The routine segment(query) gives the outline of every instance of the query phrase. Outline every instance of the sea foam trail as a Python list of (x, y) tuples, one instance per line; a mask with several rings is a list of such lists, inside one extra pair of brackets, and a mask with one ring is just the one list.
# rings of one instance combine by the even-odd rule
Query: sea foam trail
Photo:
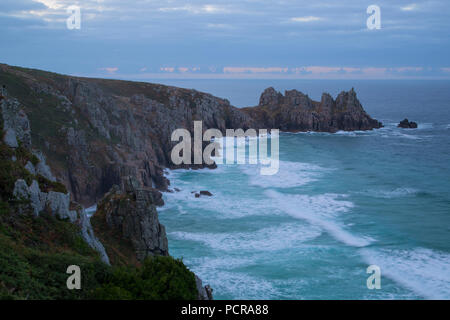
[(336, 220), (336, 216), (341, 213), (346, 212), (353, 207), (353, 203), (348, 201), (338, 200), (338, 195), (330, 194), (326, 194), (317, 196), (295, 195), (285, 195), (269, 189), (266, 193), (284, 212), (295, 218), (304, 220), (313, 225), (319, 227), (324, 230), (337, 240), (347, 245), (357, 247), (363, 247), (371, 244), (371, 239), (354, 235), (344, 229)]
[(168, 234), (176, 239), (200, 242), (216, 250), (236, 252), (245, 250), (251, 252), (284, 250), (299, 247), (306, 241), (319, 237), (321, 233), (320, 228), (301, 225), (298, 223), (286, 223), (278, 226), (271, 227), (249, 232), (225, 233), (208, 233), (172, 232)]
[(380, 267), (382, 276), (386, 276), (394, 281), (407, 288), (426, 299), (450, 299), (450, 254), (439, 252), (429, 249), (420, 248), (409, 250), (387, 250), (389, 249), (378, 250), (365, 248), (360, 250), (360, 254), (367, 263), (376, 265)]
[(387, 199), (404, 197), (417, 195), (420, 191), (418, 189), (412, 188), (395, 188), (397, 189), (389, 190), (377, 190), (371, 189), (366, 191), (358, 192), (357, 193), (377, 198), (383, 198)]
[(315, 181), (321, 176), (323, 172), (329, 170), (313, 164), (287, 161), (283, 161), (279, 160), (279, 171), (274, 175), (259, 175), (259, 166), (251, 165), (240, 166), (240, 168), (245, 174), (249, 176), (250, 181), (250, 185), (266, 188), (289, 188), (302, 186)]
[(183, 260), (188, 265), (195, 265), (192, 269), (194, 272), (204, 279), (207, 279), (216, 292), (220, 292), (222, 296), (234, 297), (232, 299), (275, 299), (279, 296), (279, 292), (274, 286), (272, 282), (260, 277), (239, 271), (239, 268), (255, 264), (254, 257), (250, 258), (238, 258), (227, 255), (226, 257), (208, 258), (196, 258)]

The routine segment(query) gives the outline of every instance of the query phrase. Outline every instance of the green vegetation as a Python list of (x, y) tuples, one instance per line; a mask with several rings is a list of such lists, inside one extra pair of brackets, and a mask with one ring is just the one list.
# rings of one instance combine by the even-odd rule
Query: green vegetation
[[(91, 249), (82, 239), (77, 226), (66, 221), (60, 220), (51, 215), (43, 213), (38, 218), (26, 213), (18, 215), (13, 207), (4, 202), (0, 202), (0, 299), (158, 299), (196, 299), (196, 291), (194, 275), (181, 262), (170, 257), (157, 257), (147, 259), (142, 266), (111, 267), (101, 262), (96, 252)], [(81, 290), (68, 290), (66, 286), (68, 275), (66, 271), (69, 265), (78, 265), (81, 270), (82, 278)]]
[[(43, 213), (38, 219), (30, 213), (18, 214), (13, 206), (2, 202), (0, 209), (0, 299), (82, 299), (91, 298), (93, 290), (103, 282), (109, 272), (108, 267), (100, 261), (97, 254), (82, 240), (78, 227), (66, 221), (59, 220), (53, 216)], [(68, 290), (66, 286), (67, 276), (66, 272), (68, 265), (79, 265), (82, 271), (82, 290)]]
[[(10, 148), (0, 140), (0, 299), (121, 299), (150, 299), (154, 300), (173, 299), (197, 299), (197, 293), (194, 274), (186, 268), (181, 260), (176, 260), (171, 257), (150, 257), (142, 264), (132, 260), (122, 259), (118, 265), (109, 266), (102, 262), (98, 254), (82, 239), (79, 226), (58, 218), (47, 212), (41, 212), (39, 217), (34, 216), (27, 203), (13, 198), (14, 183), (18, 179), (24, 179), (29, 184), (36, 178), (42, 191), (47, 192), (51, 190), (66, 193), (66, 188), (60, 183), (51, 181), (40, 175), (32, 175), (24, 167), (28, 161), (36, 165), (40, 160), (29, 151), (21, 146), (15, 149)], [(65, 272), (70, 265), (78, 265), (81, 270), (81, 290), (67, 290), (66, 282), (69, 275)], [(112, 239), (108, 249), (117, 252), (128, 246)], [(4, 133), (0, 131), (0, 137)]]
[(66, 188), (62, 183), (58, 182), (51, 181), (43, 176), (38, 174), (39, 175), (36, 175), (40, 188), (41, 191), (46, 192), (53, 191), (55, 192), (66, 193), (68, 192)]
[(197, 298), (197, 295), (194, 274), (187, 269), (181, 260), (176, 260), (171, 257), (167, 257), (157, 256), (158, 257), (147, 258), (141, 267), (122, 267), (114, 268), (113, 272), (107, 278), (107, 283), (98, 288), (94, 292), (94, 296), (99, 299), (134, 299), (157, 300), (192, 300)]
[(15, 149), (10, 148), (3, 143), (0, 143), (0, 199), (7, 200), (11, 199), (13, 196), (12, 192), (13, 192), (15, 182), (19, 179), (24, 179), (29, 186), (33, 180), (37, 180), (42, 191), (47, 192), (51, 191), (67, 193), (66, 187), (60, 183), (51, 181), (40, 175), (33, 175), (24, 167), (29, 160), (34, 165), (39, 164), (39, 159), (28, 150), (21, 146)]
[[(4, 143), (0, 143), (0, 199), (7, 200), (11, 199), (13, 195), (12, 193), (14, 188), (15, 181), (18, 179), (23, 179), (30, 185), (33, 179), (33, 175), (27, 171), (24, 167), (27, 161), (23, 156), (23, 152), (20, 151), (21, 148), (17, 148), (16, 150), (10, 148), (6, 145)], [(13, 161), (13, 157), (16, 157), (16, 161)], [(25, 160), (25, 164), (23, 163)]]

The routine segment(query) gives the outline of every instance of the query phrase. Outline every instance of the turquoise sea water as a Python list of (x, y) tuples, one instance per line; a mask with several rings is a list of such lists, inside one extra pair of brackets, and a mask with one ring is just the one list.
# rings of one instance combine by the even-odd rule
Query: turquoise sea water
[[(295, 88), (318, 100), (324, 90), (334, 95), (353, 86), (367, 112), (385, 124), (385, 128), (368, 132), (308, 133), (281, 133), (280, 138), (280, 171), (275, 176), (261, 176), (256, 165), (221, 165), (215, 170), (180, 170), (167, 172), (172, 186), (182, 191), (164, 194), (166, 205), (159, 210), (161, 222), (166, 225), (169, 239), (169, 250), (174, 257), (182, 257), (187, 266), (213, 287), (215, 299), (450, 299), (450, 82), (436, 81), (251, 81), (197, 81), (165, 82), (174, 85), (202, 90), (227, 98), (236, 106), (256, 105), (262, 90), (269, 85), (281, 90)], [(366, 268), (373, 263), (381, 268), (381, 290), (368, 290)], [(396, 124), (405, 117), (418, 122), (418, 130), (396, 129)], [(191, 191), (208, 190), (215, 196), (195, 198)]]

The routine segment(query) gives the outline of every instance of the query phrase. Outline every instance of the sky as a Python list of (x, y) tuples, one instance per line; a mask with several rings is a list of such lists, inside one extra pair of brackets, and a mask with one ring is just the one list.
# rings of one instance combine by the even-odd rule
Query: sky
[[(192, 78), (215, 79), (239, 79), (243, 78), (262, 79), (450, 79), (450, 4), (448, 0), (227, 0), (199, 0), (193, 1), (165, 0), (0, 0), (0, 7), (0, 63), (47, 70), (60, 73), (85, 76), (136, 80)], [(366, 13), (371, 4), (380, 8), (380, 29), (369, 29), (367, 23), (373, 12)], [(73, 28), (76, 19), (70, 18), (74, 11), (66, 11), (74, 5), (80, 8), (80, 28)], [(72, 23), (69, 29), (67, 19)]]

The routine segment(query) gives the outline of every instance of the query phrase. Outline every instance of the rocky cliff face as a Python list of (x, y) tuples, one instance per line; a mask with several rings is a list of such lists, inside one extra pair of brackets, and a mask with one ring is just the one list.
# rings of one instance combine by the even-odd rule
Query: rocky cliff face
[[(94, 216), (93, 223), (96, 228), (104, 228), (100, 233), (108, 232), (111, 234), (115, 234), (118, 241), (131, 244), (133, 252), (131, 259), (135, 256), (140, 263), (148, 256), (159, 255), (168, 256), (168, 243), (164, 226), (159, 223), (158, 216), (151, 190), (147, 188), (142, 188), (137, 180), (132, 176), (123, 177), (121, 186), (114, 185), (111, 189), (98, 204), (97, 211)], [(114, 251), (109, 253), (114, 256)]]
[[(147, 257), (156, 256), (169, 256), (168, 242), (164, 226), (159, 221), (153, 189), (142, 187), (134, 176), (124, 176), (120, 186), (114, 185), (111, 189), (98, 204), (97, 211), (91, 219), (96, 234), (105, 246), (108, 255), (114, 265), (142, 264)], [(204, 286), (201, 279), (195, 275), (196, 286), (199, 300), (212, 300), (212, 290), (209, 285)]]
[[(22, 106), (16, 99), (5, 96), (3, 91), (0, 100), (0, 235), (2, 248), (0, 258), (0, 263), (7, 274), (1, 277), (0, 297), (11, 296), (22, 281), (33, 282), (34, 286), (20, 289), (18, 295), (41, 297), (39, 290), (49, 287), (51, 292), (48, 296), (60, 298), (66, 293), (57, 291), (54, 287), (64, 287), (60, 280), (60, 271), (74, 262), (91, 271), (83, 273), (89, 283), (85, 293), (79, 296), (107, 298), (123, 297), (123, 292), (128, 292), (128, 298), (133, 294), (127, 290), (130, 286), (136, 298), (166, 299), (183, 297), (189, 299), (212, 299), (212, 289), (208, 286), (203, 286), (202, 281), (184, 266), (182, 262), (168, 256), (168, 245), (164, 227), (159, 222), (155, 205), (162, 205), (161, 194), (151, 187), (143, 188), (134, 176), (123, 177), (121, 187), (114, 185), (99, 204), (99, 209), (93, 218), (102, 240), (106, 245), (114, 266), (121, 265), (126, 269), (121, 270), (121, 274), (130, 270), (131, 282), (116, 279), (116, 291), (110, 293), (108, 285), (101, 287), (96, 279), (89, 278), (96, 272), (103, 274), (99, 283), (111, 280), (106, 274), (114, 278), (114, 270), (104, 246), (94, 234), (94, 229), (82, 206), (72, 201), (64, 185), (57, 181), (46, 162), (44, 154), (32, 146), (30, 126), (28, 117)], [(154, 292), (145, 288), (144, 292), (135, 291), (136, 285), (132, 281), (141, 282), (140, 287), (153, 287), (159, 290)], [(35, 279), (38, 273), (43, 273), (46, 278), (41, 283)], [(48, 262), (41, 264), (35, 260), (38, 255)], [(13, 268), (18, 268), (17, 278), (10, 275)], [(143, 261), (150, 256), (166, 256), (164, 261), (161, 257)], [(60, 265), (53, 271), (52, 264), (63, 264), (63, 269)], [(154, 278), (149, 279), (149, 268)], [(167, 289), (170, 285), (172, 290)]]
[(231, 106), (228, 101), (202, 92), (155, 84), (112, 80), (81, 78), (61, 75), (35, 70), (0, 65), (0, 82), (6, 85), (11, 95), (18, 98), (25, 107), (31, 121), (32, 142), (45, 154), (55, 176), (66, 185), (75, 200), (88, 207), (97, 202), (114, 184), (120, 185), (121, 177), (130, 175), (135, 177), (143, 187), (153, 187), (160, 190), (167, 190), (169, 182), (163, 175), (164, 167), (174, 167), (170, 160), (170, 153), (175, 143), (170, 140), (173, 130), (184, 127), (193, 133), (193, 120), (203, 120), (203, 129), (216, 128), (224, 132), (226, 128), (263, 128), (267, 129), (276, 128), (287, 131), (321, 131), (334, 132), (340, 130), (367, 130), (380, 127), (381, 123), (369, 117), (357, 99), (355, 91), (343, 92), (334, 100), (330, 95), (324, 94), (320, 102), (313, 101), (307, 96), (295, 90), (287, 91), (284, 96), (271, 88), (265, 90), (261, 97), (259, 106), (241, 109)]
[[(39, 151), (32, 148), (31, 135), (29, 119), (18, 101), (13, 98), (1, 97), (0, 102), (3, 131), (3, 143), (10, 148), (10, 152), (20, 155), (26, 159), (19, 159), (13, 155), (10, 160), (2, 159), (3, 162), (11, 162), (15, 163), (8, 168), (7, 164), (3, 163), (2, 170), (2, 185), (4, 189), (6, 177), (12, 179), (21, 175), (29, 181), (22, 178), (15, 180), (12, 193), (7, 196), (3, 195), (1, 200), (18, 201), (22, 203), (17, 207), (18, 213), (31, 211), (36, 217), (44, 212), (62, 219), (66, 219), (80, 227), (81, 235), (88, 245), (99, 253), (103, 262), (109, 265), (109, 260), (104, 248), (94, 234), (93, 229), (83, 207), (71, 201), (70, 196), (63, 185), (57, 183), (45, 160), (45, 156)], [(13, 171), (8, 173), (7, 169)], [(3, 152), (8, 150), (3, 148)]]
[(335, 100), (327, 93), (323, 94), (320, 102), (311, 100), (308, 96), (296, 90), (286, 91), (284, 96), (273, 88), (268, 88), (262, 93), (259, 105), (255, 107), (248, 108), (244, 108), (243, 111), (250, 115), (261, 127), (268, 128), (277, 128), (283, 131), (304, 131), (335, 132), (341, 130), (347, 131), (360, 130), (369, 130), (382, 127), (381, 123), (371, 118), (365, 111), (357, 98), (356, 93), (353, 88), (348, 92), (341, 92)]
[(0, 82), (6, 84), (10, 94), (18, 98), (25, 107), (31, 121), (33, 143), (44, 152), (55, 176), (67, 186), (75, 200), (89, 207), (102, 197), (115, 184), (119, 185), (122, 176), (132, 175), (145, 187), (154, 187), (165, 191), (169, 184), (163, 173), (163, 167), (171, 167), (170, 154), (173, 144), (170, 140), (172, 131), (178, 128), (186, 128), (193, 131), (193, 120), (203, 120), (204, 129), (211, 128), (225, 129), (235, 127), (250, 127), (253, 123), (248, 115), (231, 106), (228, 101), (201, 92), (153, 84), (121, 81), (69, 77), (40, 71), (0, 65)]

